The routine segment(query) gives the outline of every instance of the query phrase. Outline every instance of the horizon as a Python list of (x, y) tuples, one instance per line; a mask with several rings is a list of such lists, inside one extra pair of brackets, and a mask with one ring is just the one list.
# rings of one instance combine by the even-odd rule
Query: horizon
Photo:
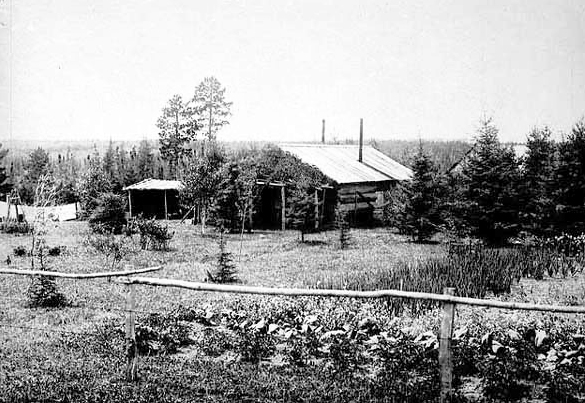
[(364, 118), (364, 137), (379, 140), (472, 141), (481, 117), (490, 115), (500, 131), (500, 141), (524, 143), (531, 128), (548, 125), (558, 140), (585, 114), (585, 23), (585, 3), (575, 0), (557, 2), (518, 0), (486, 4), (478, 0), (443, 3), (399, 1), (392, 3), (341, 1), (298, 2), (275, 5), (267, 0), (209, 3), (184, 1), (170, 4), (148, 1), (84, 3), (71, 0), (58, 1), (6, 0), (0, 4), (0, 51), (10, 56), (0, 65), (0, 143), (15, 141), (136, 141), (157, 139), (156, 120), (173, 93), (189, 99), (202, 78), (215, 75), (226, 89), (226, 99), (233, 102), (231, 122), (219, 132), (218, 139), (226, 142), (249, 141), (319, 141), (322, 119), (326, 119), (326, 140), (358, 139), (359, 119)]

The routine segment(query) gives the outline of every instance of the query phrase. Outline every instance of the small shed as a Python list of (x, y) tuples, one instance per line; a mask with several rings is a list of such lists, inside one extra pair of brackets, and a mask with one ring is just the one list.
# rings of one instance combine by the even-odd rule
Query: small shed
[[(384, 192), (390, 189), (400, 181), (409, 180), (412, 176), (412, 171), (381, 152), (370, 146), (350, 145), (335, 145), (318, 143), (316, 144), (280, 144), (279, 148), (307, 164), (312, 165), (333, 181), (318, 188), (315, 192), (315, 200), (319, 208), (316, 214), (320, 225), (326, 225), (333, 221), (337, 200), (341, 205), (341, 209), (350, 213), (354, 223), (360, 223), (367, 224), (372, 222), (376, 212), (380, 213), (385, 204)], [(284, 195), (279, 195), (280, 191), (272, 191), (270, 199), (274, 200), (274, 218), (278, 217), (278, 213), (283, 211)], [(266, 209), (270, 202), (263, 199), (262, 211)]]
[(172, 180), (164, 180), (148, 178), (135, 184), (123, 188), (128, 194), (129, 217), (141, 214), (147, 218), (169, 219), (180, 215), (179, 192), (185, 187), (180, 181)]

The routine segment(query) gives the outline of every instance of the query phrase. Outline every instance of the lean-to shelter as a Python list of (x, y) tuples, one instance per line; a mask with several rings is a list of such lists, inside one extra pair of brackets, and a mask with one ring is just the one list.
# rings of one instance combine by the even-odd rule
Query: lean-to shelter
[(146, 218), (153, 218), (163, 219), (176, 218), (180, 216), (179, 193), (183, 188), (183, 184), (179, 181), (173, 180), (164, 180), (148, 178), (135, 184), (123, 188), (128, 194), (128, 206), (130, 218), (141, 214)]

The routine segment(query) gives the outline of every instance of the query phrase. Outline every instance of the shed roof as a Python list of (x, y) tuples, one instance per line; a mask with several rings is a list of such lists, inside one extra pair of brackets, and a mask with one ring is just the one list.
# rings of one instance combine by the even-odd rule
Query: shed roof
[(184, 185), (180, 181), (172, 180), (164, 180), (148, 178), (135, 184), (128, 186), (123, 188), (123, 190), (180, 190), (184, 188)]
[(409, 180), (412, 176), (412, 171), (379, 151), (370, 146), (364, 146), (362, 153), (362, 162), (358, 162), (359, 145), (300, 144), (280, 144), (279, 146), (283, 151), (288, 152), (306, 163), (314, 166), (327, 176), (339, 184)]

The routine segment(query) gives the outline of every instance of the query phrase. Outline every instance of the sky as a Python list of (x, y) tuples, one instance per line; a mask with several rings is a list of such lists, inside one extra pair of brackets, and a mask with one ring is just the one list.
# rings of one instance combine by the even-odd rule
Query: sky
[(47, 0), (0, 0), (0, 143), (21, 140), (132, 140), (157, 138), (156, 121), (168, 100), (176, 93), (191, 99), (198, 83), (208, 76), (215, 76), (226, 89), (226, 99), (233, 102), (231, 122), (217, 134), (220, 140), (319, 141), (322, 119), (326, 120), (327, 140), (358, 138), (360, 117), (364, 119), (364, 137), (382, 139), (472, 139), (482, 116), (493, 117), (502, 141), (522, 142), (534, 126), (549, 125), (556, 135), (567, 132), (585, 113), (585, 1), (577, 0), (347, 1), (288, 1), (266, 0), (251, 1)]

